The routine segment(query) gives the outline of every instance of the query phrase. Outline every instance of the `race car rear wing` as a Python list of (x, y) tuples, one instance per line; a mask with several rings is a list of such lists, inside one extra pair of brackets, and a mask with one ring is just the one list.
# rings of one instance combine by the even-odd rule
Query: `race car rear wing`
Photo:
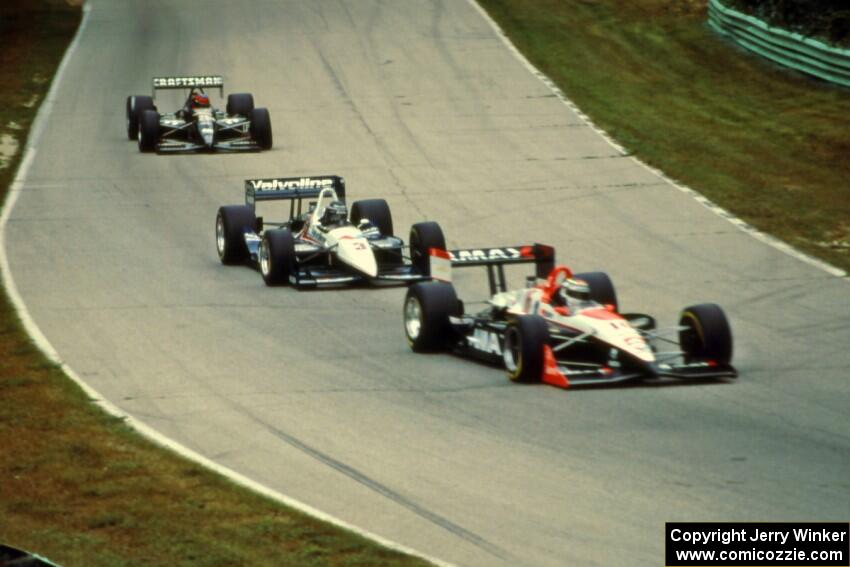
[(450, 268), (461, 267), (486, 266), (491, 294), (507, 291), (507, 287), (504, 269), (504, 265), (534, 263), (536, 268), (535, 273), (537, 278), (545, 279), (554, 267), (555, 261), (555, 251), (553, 247), (542, 244), (533, 244), (492, 248), (470, 249), (462, 249), (446, 251), (435, 249), (430, 250), (432, 270), (434, 278), (450, 281)]
[(249, 179), (245, 180), (245, 203), (253, 208), (259, 201), (290, 200), (290, 219), (302, 213), (302, 199), (317, 198), (324, 188), (333, 188), (339, 200), (345, 201), (345, 179), (335, 175), (301, 177)]
[(219, 95), (223, 98), (223, 77), (216, 75), (203, 75), (201, 76), (154, 77), (152, 80), (152, 88), (153, 98), (156, 98), (156, 90), (192, 89), (190, 88), (219, 89)]

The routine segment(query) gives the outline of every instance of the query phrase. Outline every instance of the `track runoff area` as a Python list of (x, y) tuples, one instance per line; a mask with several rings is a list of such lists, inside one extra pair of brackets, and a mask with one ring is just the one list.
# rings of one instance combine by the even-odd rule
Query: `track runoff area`
[(850, 524), (842, 523), (667, 523), (665, 538), (665, 567), (700, 567), (723, 566), (756, 567), (784, 565), (802, 567), (847, 567), (850, 563)]

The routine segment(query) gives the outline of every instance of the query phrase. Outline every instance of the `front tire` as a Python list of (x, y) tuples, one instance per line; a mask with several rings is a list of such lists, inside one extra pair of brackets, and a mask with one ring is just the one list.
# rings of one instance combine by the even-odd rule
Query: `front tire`
[(587, 273), (574, 274), (573, 278), (585, 281), (589, 285), (590, 291), (591, 299), (603, 305), (612, 305), (615, 311), (619, 312), (617, 296), (613, 283), (607, 273), (601, 272), (589, 272)]
[(545, 320), (538, 315), (523, 315), (511, 321), (506, 329), (504, 339), (503, 360), (510, 380), (520, 383), (536, 383), (542, 380), (545, 362), (545, 347), (550, 341), (548, 326)]
[(354, 202), (351, 209), (350, 220), (356, 227), (361, 219), (367, 219), (379, 229), (382, 236), (393, 236), (393, 224), (391, 212), (388, 203), (383, 199), (368, 199)]
[(246, 232), (253, 231), (256, 225), (256, 217), (253, 209), (245, 205), (220, 206), (216, 218), (216, 246), (221, 263), (227, 265), (237, 264), (245, 261), (248, 255), (248, 251), (244, 236)]
[(140, 152), (150, 152), (155, 150), (159, 136), (160, 117), (158, 112), (154, 110), (145, 110), (140, 117), (138, 136), (138, 141)]
[(454, 337), (454, 332), (449, 317), (462, 315), (460, 304), (453, 286), (449, 284), (434, 282), (420, 282), (409, 287), (405, 299), (403, 316), (406, 337), (409, 345), (414, 352), (428, 352), (447, 349)]
[(731, 362), (733, 353), (733, 340), (730, 326), (725, 314), (720, 306), (711, 303), (689, 306), (682, 310), (679, 323), (684, 329), (679, 332), (679, 340), (686, 362), (699, 361), (714, 361), (721, 365), (727, 365)]
[(128, 96), (126, 100), (126, 121), (128, 137), (129, 140), (137, 140), (139, 129), (139, 122), (141, 114), (147, 110), (155, 110), (155, 108), (152, 97), (143, 95), (137, 95), (133, 96)]
[(411, 228), (409, 240), (409, 244), (412, 264), (417, 271), (425, 276), (430, 276), (430, 255), (429, 250), (432, 248), (446, 250), (446, 244), (444, 235), (438, 223), (431, 221), (415, 223)]
[(264, 233), (259, 250), (259, 258), (260, 270), (266, 286), (274, 286), (287, 284), (295, 266), (295, 256), (294, 239), (291, 232), (285, 228), (281, 230), (271, 230)]
[(266, 108), (254, 108), (250, 114), (250, 125), (249, 129), (252, 138), (262, 150), (267, 150), (271, 149), (273, 142), (272, 130), (269, 113)]
[(226, 111), (227, 115), (239, 115), (245, 117), (249, 117), (252, 110), (254, 110), (254, 102), (253, 95), (249, 93), (234, 93), (227, 96)]

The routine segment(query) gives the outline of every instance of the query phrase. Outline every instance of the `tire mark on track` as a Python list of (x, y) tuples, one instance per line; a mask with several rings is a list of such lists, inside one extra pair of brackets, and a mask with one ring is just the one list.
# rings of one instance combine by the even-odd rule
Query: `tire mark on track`
[(518, 564), (517, 558), (513, 557), (505, 550), (476, 534), (440, 515), (427, 509), (352, 467), (309, 445), (295, 437), (271, 425), (260, 419), (252, 412), (235, 403), (227, 401), (231, 407), (285, 443), (384, 497), (422, 518), (472, 544), (498, 559)]

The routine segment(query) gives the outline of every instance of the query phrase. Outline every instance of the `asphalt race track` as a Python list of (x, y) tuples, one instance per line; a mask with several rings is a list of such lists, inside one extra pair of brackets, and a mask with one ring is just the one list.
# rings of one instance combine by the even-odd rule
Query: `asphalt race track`
[[(164, 434), (234, 470), (347, 521), (441, 559), (465, 565), (660, 565), (665, 521), (847, 521), (850, 511), (850, 284), (756, 240), (617, 151), (586, 125), (509, 51), (475, 7), (463, 1), (158, 1), (94, 0), (89, 24), (70, 63), (6, 234), (11, 273), (36, 323), (70, 366), (105, 397)], [(419, 220), (439, 220), (452, 248), (542, 242), (556, 246), (560, 260), (581, 271), (605, 269), (617, 285), (623, 310), (649, 312), (670, 324), (684, 305), (712, 300), (725, 306), (736, 336), (737, 383), (564, 391), (509, 383), (503, 371), (444, 355), (415, 355), (407, 348), (400, 319), (404, 288), (301, 292), (266, 288), (256, 271), (220, 266), (214, 247), (214, 218), (218, 205), (241, 203), (244, 178), (325, 173), (345, 175), (350, 200), (385, 196), (392, 208), (397, 234)], [(169, 156), (143, 155), (125, 138), (124, 97), (149, 92), (152, 75), (223, 74), (226, 93), (248, 91), (271, 112), (276, 148), (265, 153)], [(485, 298), (483, 271), (456, 273), (463, 299)], [(177, 109), (177, 94), (161, 96), (160, 108)]]

